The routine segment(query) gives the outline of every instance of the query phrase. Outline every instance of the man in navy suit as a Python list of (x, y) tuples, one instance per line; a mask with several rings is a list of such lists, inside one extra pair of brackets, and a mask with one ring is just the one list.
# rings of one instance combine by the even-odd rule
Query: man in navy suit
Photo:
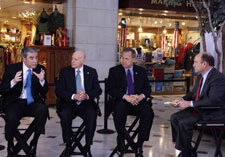
[[(0, 90), (3, 97), (6, 117), (5, 118), (6, 123), (5, 128), (5, 136), (8, 143), (8, 156), (15, 156), (13, 139), (18, 125), (21, 118), (25, 116), (34, 116), (36, 121), (34, 137), (30, 144), (30, 149), (29, 156), (36, 156), (36, 151), (39, 135), (45, 133), (45, 126), (48, 114), (48, 109), (44, 101), (45, 98), (48, 91), (48, 84), (46, 78), (46, 70), (44, 66), (38, 64), (38, 50), (33, 47), (25, 47), (22, 51), (23, 62), (8, 65), (5, 72), (1, 86)], [(30, 92), (27, 91), (28, 85), (28, 74), (30, 70), (30, 80), (31, 85)], [(28, 94), (31, 94), (31, 101), (27, 98), (29, 98)]]
[(143, 157), (143, 143), (149, 139), (150, 131), (154, 115), (152, 108), (151, 109), (152, 104), (149, 100), (150, 98), (151, 90), (145, 69), (141, 67), (134, 64), (136, 55), (135, 51), (131, 48), (127, 48), (122, 52), (121, 61), (121, 65), (110, 68), (109, 73), (108, 82), (109, 80), (109, 93), (115, 101), (113, 105), (114, 121), (115, 127), (118, 134), (117, 140), (120, 152), (123, 152), (125, 148), (124, 139), (125, 137), (124, 132), (126, 120), (128, 114), (133, 113), (140, 117), (140, 121), (139, 128), (137, 146), (137, 157)]
[[(86, 127), (85, 133), (86, 137), (86, 141), (85, 152), (84, 156), (88, 157), (92, 156), (90, 147), (93, 142), (93, 138), (96, 127), (97, 111), (97, 105), (94, 99), (100, 95), (102, 91), (99, 84), (98, 79), (97, 71), (95, 69), (83, 64), (86, 62), (86, 56), (84, 51), (79, 50), (74, 52), (72, 56), (71, 66), (66, 67), (62, 69), (60, 73), (59, 80), (56, 87), (56, 94), (60, 99), (61, 103), (60, 112), (61, 123), (62, 129), (63, 139), (66, 144), (66, 151), (64, 152), (64, 156), (70, 156), (71, 144), (72, 128), (71, 130), (72, 121), (76, 116), (80, 116), (84, 120)], [(80, 83), (77, 82), (78, 78)]]
[(218, 71), (214, 68), (214, 60), (213, 56), (209, 53), (204, 52), (197, 55), (195, 57), (193, 66), (195, 70), (195, 72), (199, 74), (196, 84), (192, 91), (182, 98), (175, 100), (176, 104), (184, 110), (182, 110), (173, 114), (171, 117), (172, 135), (172, 139), (175, 143), (175, 148), (181, 151), (178, 157), (197, 157), (197, 154), (193, 153), (191, 143), (193, 133), (193, 129), (196, 122), (200, 120), (225, 120), (225, 110), (218, 109), (208, 110), (202, 110), (198, 107), (217, 106), (223, 106), (225, 103), (225, 78), (223, 74)]

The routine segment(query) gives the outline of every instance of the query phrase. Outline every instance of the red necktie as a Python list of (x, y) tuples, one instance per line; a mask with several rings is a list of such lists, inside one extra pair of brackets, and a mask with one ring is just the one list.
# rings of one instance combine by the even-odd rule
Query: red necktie
[(202, 77), (199, 82), (199, 87), (198, 85), (197, 93), (195, 99), (196, 101), (199, 100), (201, 88), (203, 80), (203, 77)]

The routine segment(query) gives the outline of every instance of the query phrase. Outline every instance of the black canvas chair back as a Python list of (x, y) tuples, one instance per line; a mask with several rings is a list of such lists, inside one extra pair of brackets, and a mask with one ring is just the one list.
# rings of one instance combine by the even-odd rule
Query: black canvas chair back
[[(214, 157), (223, 157), (223, 155), (221, 149), (221, 144), (224, 136), (225, 126), (225, 119), (220, 119), (222, 120), (204, 120), (198, 121), (195, 125), (195, 126), (198, 131), (198, 135), (196, 140), (194, 142), (193, 140), (194, 146), (193, 150), (196, 154), (199, 146), (203, 136), (204, 132), (208, 131), (209, 132), (211, 133), (214, 139), (215, 145), (216, 145), (215, 150)], [(225, 106), (216, 106), (212, 107), (203, 107), (199, 109), (208, 110), (212, 110), (216, 109), (225, 110)]]

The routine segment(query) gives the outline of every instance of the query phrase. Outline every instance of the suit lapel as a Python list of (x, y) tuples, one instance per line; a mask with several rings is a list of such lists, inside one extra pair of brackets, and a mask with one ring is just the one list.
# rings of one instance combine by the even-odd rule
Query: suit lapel
[(200, 96), (202, 97), (204, 94), (207, 88), (210, 77), (213, 75), (215, 69), (213, 68), (209, 73), (207, 77), (203, 87), (202, 86), (202, 90)]
[(138, 80), (137, 82), (138, 78), (138, 72), (136, 66), (134, 64), (133, 68), (133, 72), (134, 82), (135, 92), (137, 88), (137, 86)]
[(118, 76), (120, 77), (121, 81), (123, 84), (122, 84), (125, 89), (127, 89), (127, 84), (126, 73), (124, 68), (121, 64), (120, 66), (120, 70)]
[(22, 77), (22, 82), (21, 80), (18, 84), (20, 89), (20, 93), (22, 93), (23, 83), (23, 78), (24, 80), (23, 75), (23, 62), (21, 62), (18, 67), (19, 67), (18, 71), (16, 72), (21, 71), (22, 71), (22, 75), (21, 73)]
[(87, 90), (86, 88), (89, 87), (88, 84), (88, 80), (90, 73), (85, 65), (83, 67), (84, 83), (84, 87), (83, 88)]
[(69, 76), (70, 75), (68, 78), (71, 78), (70, 83), (71, 81), (71, 89), (75, 90), (73, 91), (76, 92), (76, 80), (75, 76), (76, 72), (75, 74), (75, 69), (71, 67), (70, 72)]

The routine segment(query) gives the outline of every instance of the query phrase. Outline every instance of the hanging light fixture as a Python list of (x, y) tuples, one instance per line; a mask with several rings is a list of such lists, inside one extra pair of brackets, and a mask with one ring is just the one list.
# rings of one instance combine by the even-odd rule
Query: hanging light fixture
[(36, 11), (32, 8), (31, 9), (27, 9), (19, 13), (19, 17), (24, 18), (32, 18), (36, 15)]
[(164, 26), (162, 26), (162, 33), (165, 34), (167, 33), (166, 27)]
[(140, 26), (138, 29), (138, 32), (142, 32), (143, 30), (144, 29)]

